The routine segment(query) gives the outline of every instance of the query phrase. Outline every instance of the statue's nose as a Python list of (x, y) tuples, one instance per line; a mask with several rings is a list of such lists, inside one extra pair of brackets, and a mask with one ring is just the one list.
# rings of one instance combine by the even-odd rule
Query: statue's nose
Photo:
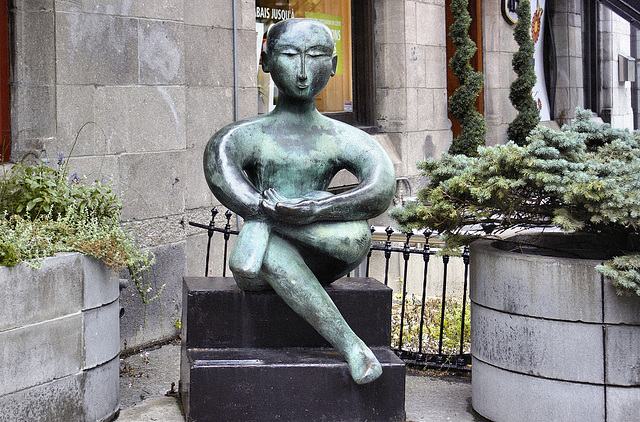
[(303, 53), (301, 56), (300, 69), (299, 67), (298, 78), (300, 80), (306, 80), (307, 78), (306, 65), (305, 55)]

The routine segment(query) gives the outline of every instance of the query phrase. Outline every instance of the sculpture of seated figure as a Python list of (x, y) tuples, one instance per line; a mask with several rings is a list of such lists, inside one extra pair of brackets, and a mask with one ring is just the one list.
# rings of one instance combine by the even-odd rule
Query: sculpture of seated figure
[[(377, 141), (361, 130), (322, 115), (315, 107), (315, 98), (336, 71), (337, 57), (333, 55), (334, 43), (330, 30), (320, 22), (308, 19), (290, 19), (276, 24), (270, 28), (262, 61), (263, 70), (270, 73), (279, 90), (277, 106), (270, 113), (236, 122), (220, 130), (210, 139), (204, 154), (205, 176), (212, 191), (221, 203), (244, 218), (244, 223), (228, 262), (239, 288), (250, 291), (273, 289), (298, 314), (308, 322), (345, 357), (352, 377), (356, 383), (362, 384), (375, 380), (383, 371), (374, 354), (350, 328), (323, 287), (348, 273), (364, 259), (370, 247), (371, 235), (367, 220), (386, 211), (395, 193), (395, 175), (392, 163)], [(359, 181), (354, 189), (335, 195), (327, 192), (330, 181), (342, 168), (350, 171)]]

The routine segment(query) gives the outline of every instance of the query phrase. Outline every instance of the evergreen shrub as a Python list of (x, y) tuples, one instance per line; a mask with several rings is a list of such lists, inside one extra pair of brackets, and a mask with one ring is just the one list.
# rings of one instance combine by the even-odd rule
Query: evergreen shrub
[(489, 147), (479, 147), (477, 158), (445, 153), (440, 161), (430, 158), (418, 165), (429, 181), (428, 186), (419, 191), (417, 199), (391, 211), (391, 216), (399, 222), (404, 230), (426, 228), (444, 234), (450, 247), (468, 243), (482, 233), (482, 229), (499, 233), (509, 229), (537, 227), (556, 227), (568, 232), (584, 232), (596, 234), (602, 239), (601, 248), (606, 245), (612, 248), (614, 258), (597, 267), (601, 273), (612, 279), (619, 291), (633, 291), (640, 296), (640, 256), (639, 251), (640, 194), (640, 133), (617, 129), (591, 121), (592, 112), (577, 108), (574, 124), (555, 131), (538, 125), (531, 134), (528, 145), (520, 146), (511, 141), (504, 145)]
[(487, 130), (485, 119), (476, 109), (474, 105), (484, 83), (484, 77), (482, 73), (474, 70), (470, 63), (471, 59), (477, 51), (477, 47), (474, 41), (469, 37), (469, 29), (471, 22), (471, 17), (468, 11), (468, 0), (452, 0), (451, 7), (455, 21), (450, 28), (450, 35), (457, 50), (449, 63), (460, 84), (449, 100), (449, 111), (460, 123), (462, 131), (453, 141), (448, 153), (472, 156), (477, 155), (477, 147), (484, 142)]
[(509, 139), (513, 141), (518, 145), (526, 145), (527, 137), (540, 121), (540, 115), (538, 107), (532, 95), (532, 91), (536, 83), (536, 77), (532, 63), (535, 47), (531, 34), (531, 13), (529, 0), (521, 0), (516, 9), (518, 20), (514, 29), (514, 37), (520, 49), (513, 55), (512, 66), (518, 77), (511, 83), (509, 98), (518, 112), (516, 118), (509, 124), (507, 133)]

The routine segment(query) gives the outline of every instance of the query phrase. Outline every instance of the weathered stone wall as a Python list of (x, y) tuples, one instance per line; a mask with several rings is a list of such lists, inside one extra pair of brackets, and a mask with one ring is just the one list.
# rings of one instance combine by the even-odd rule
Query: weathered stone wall
[(483, 67), (485, 76), (484, 93), (485, 117), (487, 124), (487, 132), (486, 145), (492, 145), (505, 143), (507, 139), (507, 132), (508, 124), (516, 117), (516, 111), (509, 99), (509, 86), (516, 76), (511, 64), (513, 52), (517, 51), (518, 46), (513, 37), (513, 26), (509, 25), (501, 15), (500, 6), (500, 0), (487, 0), (482, 3)]
[[(233, 29), (232, 2), (172, 1), (137, 2), (122, 0), (92, 1), (14, 0), (11, 11), (13, 42), (12, 108), (12, 157), (19, 158), (32, 151), (55, 162), (60, 152), (67, 157), (73, 149), (69, 171), (92, 178), (108, 179), (112, 174), (116, 192), (122, 192), (123, 218), (135, 229), (143, 245), (152, 247), (158, 259), (152, 275), (158, 286), (167, 285), (162, 301), (147, 307), (146, 332), (139, 331), (143, 314), (139, 303), (127, 297), (122, 339), (131, 347), (141, 340), (150, 341), (174, 335), (178, 331), (174, 326), (180, 314), (181, 279), (185, 274), (202, 275), (206, 233), (188, 227), (188, 221), (208, 222), (211, 208), (216, 202), (205, 183), (202, 167), (202, 152), (209, 137), (234, 119)], [(239, 118), (255, 115), (257, 111), (255, 69), (255, 27), (254, 4), (251, 0), (237, 0), (239, 90)]]
[(451, 125), (447, 115), (446, 70), (446, 43), (445, 0), (404, 1), (378, 0), (375, 2), (376, 106), (378, 126), (382, 134), (377, 137), (396, 161), (397, 175), (414, 179), (414, 187), (420, 183), (416, 163), (432, 156), (437, 157), (449, 147), (452, 138)]
[(40, 269), (34, 269), (23, 263), (13, 268), (0, 267), (0, 349), (0, 375), (3, 380), (0, 386), (0, 407), (3, 421), (14, 422), (30, 420), (47, 421), (95, 421), (110, 420), (119, 409), (119, 367), (118, 280), (108, 268), (96, 260), (78, 253), (62, 253), (44, 260)]

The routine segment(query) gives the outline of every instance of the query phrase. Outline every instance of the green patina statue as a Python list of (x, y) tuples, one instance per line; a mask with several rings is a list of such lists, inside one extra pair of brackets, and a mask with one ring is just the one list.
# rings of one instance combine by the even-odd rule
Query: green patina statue
[[(230, 257), (229, 264), (239, 288), (254, 291), (272, 288), (292, 309), (309, 323), (345, 357), (352, 377), (356, 383), (363, 384), (375, 380), (383, 371), (374, 354), (350, 328), (323, 287), (348, 273), (364, 259), (370, 247), (371, 236), (367, 220), (385, 212), (395, 194), (395, 175), (393, 165), (383, 149), (371, 136), (356, 128), (324, 116), (316, 110), (315, 98), (336, 71), (337, 57), (333, 56), (334, 42), (330, 30), (320, 22), (308, 19), (290, 19), (272, 26), (268, 33), (265, 51), (262, 56), (263, 71), (270, 72), (279, 90), (278, 104), (273, 112), (234, 123), (220, 130), (209, 141), (204, 154), (205, 175), (211, 190), (221, 203), (244, 218), (244, 223)], [(345, 168), (357, 177), (359, 184), (351, 190), (334, 195), (326, 191), (336, 173)]]

